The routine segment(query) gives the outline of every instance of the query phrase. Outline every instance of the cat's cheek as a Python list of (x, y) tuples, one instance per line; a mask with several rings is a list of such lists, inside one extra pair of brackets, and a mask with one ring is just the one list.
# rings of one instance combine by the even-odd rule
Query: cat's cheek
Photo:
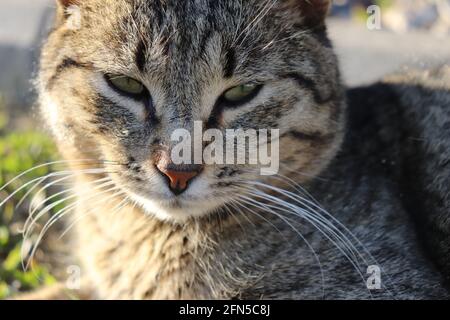
[(75, 143), (73, 134), (70, 128), (72, 127), (63, 119), (64, 112), (61, 112), (60, 102), (56, 99), (46, 92), (46, 93), (41, 94), (40, 101), (41, 106), (43, 106), (42, 111), (43, 115), (50, 127), (51, 132), (54, 138), (58, 141), (63, 142), (67, 145), (68, 144), (72, 145)]

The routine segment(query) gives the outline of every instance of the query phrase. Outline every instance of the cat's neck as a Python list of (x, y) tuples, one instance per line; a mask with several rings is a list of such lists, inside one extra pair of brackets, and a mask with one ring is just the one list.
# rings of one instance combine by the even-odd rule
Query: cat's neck
[[(79, 202), (76, 218), (83, 220), (77, 224), (77, 232), (79, 247), (79, 256), (87, 274), (94, 282), (101, 296), (111, 298), (132, 297), (138, 299), (189, 299), (228, 298), (237, 294), (235, 282), (240, 281), (237, 272), (241, 267), (236, 259), (228, 259), (234, 252), (226, 252), (226, 246), (231, 244), (226, 239), (238, 239), (237, 234), (242, 234), (242, 230), (233, 219), (206, 219), (202, 221), (194, 221), (181, 225), (160, 221), (145, 213), (141, 209), (129, 204), (117, 209), (121, 202), (121, 198), (113, 198), (98, 205), (94, 199)], [(228, 274), (219, 271), (227, 270)]]

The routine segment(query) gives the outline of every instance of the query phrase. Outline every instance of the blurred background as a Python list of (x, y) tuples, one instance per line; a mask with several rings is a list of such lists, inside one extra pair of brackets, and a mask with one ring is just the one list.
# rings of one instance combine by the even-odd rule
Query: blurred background
[[(329, 21), (329, 31), (339, 58), (345, 84), (351, 86), (368, 84), (391, 72), (410, 66), (426, 67), (445, 62), (450, 63), (450, 0), (335, 0)], [(45, 134), (45, 128), (41, 128), (33, 108), (35, 97), (32, 82), (37, 65), (40, 47), (51, 25), (55, 5), (53, 0), (0, 0), (0, 203), (26, 182), (55, 170), (52, 166), (46, 166), (32, 172), (3, 189), (5, 183), (22, 172), (37, 165), (58, 159), (54, 146)], [(34, 237), (24, 244), (21, 233), (28, 211), (29, 202), (19, 203), (20, 198), (29, 191), (33, 194), (37, 191), (25, 188), (3, 206), (0, 206), (0, 299), (46, 284), (54, 282), (56, 278), (64, 277), (64, 270), (60, 266), (65, 264), (66, 256), (57, 235), (50, 233), (40, 247), (29, 271), (24, 271), (21, 264), (21, 247), (31, 247)], [(36, 196), (46, 199), (54, 190), (46, 191)], [(380, 11), (366, 11), (371, 5), (377, 5)], [(48, 212), (49, 217), (60, 208), (56, 207)]]

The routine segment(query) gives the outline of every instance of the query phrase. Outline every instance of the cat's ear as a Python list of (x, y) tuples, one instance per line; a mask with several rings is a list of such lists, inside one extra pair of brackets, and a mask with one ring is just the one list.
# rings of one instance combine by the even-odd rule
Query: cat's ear
[(57, 4), (56, 24), (59, 25), (67, 24), (67, 27), (73, 29), (79, 29), (81, 22), (81, 16), (79, 6), (83, 0), (56, 0)]
[(282, 0), (285, 9), (290, 10), (290, 14), (293, 14), (297, 16), (300, 15), (302, 23), (303, 24), (310, 27), (314, 27), (323, 25), (325, 23), (325, 19), (329, 12), (331, 6), (332, 0)]
[(71, 6), (71, 5), (75, 5), (79, 4), (80, 0), (57, 0), (58, 4), (62, 6), (63, 8), (67, 8)]

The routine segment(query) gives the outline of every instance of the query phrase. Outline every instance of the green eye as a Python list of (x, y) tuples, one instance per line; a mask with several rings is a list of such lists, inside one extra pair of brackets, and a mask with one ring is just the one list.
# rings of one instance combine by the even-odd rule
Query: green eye
[(145, 89), (144, 85), (138, 81), (126, 76), (114, 75), (108, 75), (107, 78), (109, 82), (113, 87), (122, 92), (126, 94), (133, 95), (139, 95), (143, 93), (144, 93)]
[(245, 85), (240, 85), (232, 88), (225, 92), (223, 96), (226, 101), (233, 103), (242, 103), (247, 101), (256, 96), (257, 93), (260, 88), (260, 86), (255, 84), (243, 84)]

